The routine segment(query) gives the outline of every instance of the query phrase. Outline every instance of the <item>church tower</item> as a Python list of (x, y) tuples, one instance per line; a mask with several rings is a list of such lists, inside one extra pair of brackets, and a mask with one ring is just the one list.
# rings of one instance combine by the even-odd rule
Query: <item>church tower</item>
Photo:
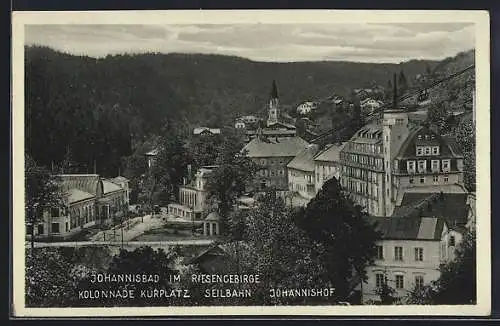
[(279, 114), (279, 105), (278, 92), (276, 82), (277, 81), (273, 80), (271, 94), (270, 93), (270, 98), (268, 114), (267, 126), (269, 126), (278, 122)]

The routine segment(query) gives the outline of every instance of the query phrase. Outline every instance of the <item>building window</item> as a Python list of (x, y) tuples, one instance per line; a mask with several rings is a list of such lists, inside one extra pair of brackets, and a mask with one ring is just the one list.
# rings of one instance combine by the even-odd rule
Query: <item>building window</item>
[(423, 261), (423, 248), (414, 248), (415, 256), (415, 261)]
[(420, 182), (421, 184), (425, 183), (425, 177), (420, 177)]
[(402, 261), (403, 259), (403, 248), (399, 246), (396, 246), (394, 252), (394, 259), (398, 261)]
[(439, 180), (439, 176), (438, 175), (434, 175), (433, 178), (433, 182), (438, 182)]
[(408, 161), (407, 164), (407, 169), (408, 173), (415, 173), (415, 161)]
[(450, 236), (449, 242), (449, 246), (452, 247), (456, 246), (455, 245), (455, 236)]
[(424, 160), (420, 160), (422, 161), (418, 161), (418, 172), (421, 173), (425, 173), (426, 171), (426, 161)]
[(418, 156), (422, 156), (423, 154), (423, 147), (417, 146), (416, 149), (416, 155)]
[(432, 155), (439, 155), (439, 147), (437, 146), (433, 146), (432, 149)]
[(450, 160), (442, 160), (442, 170), (445, 172), (449, 172), (450, 170)]
[(44, 226), (43, 224), (39, 224), (37, 228), (38, 234), (44, 234)]
[(412, 184), (414, 183), (414, 178), (412, 177), (409, 178), (409, 183)]
[(431, 163), (431, 168), (432, 172), (439, 172), (439, 160), (432, 160)]
[(448, 176), (444, 176), (443, 179), (443, 180), (445, 183), (449, 182), (449, 177)]
[(54, 217), (59, 217), (59, 208), (51, 208), (51, 216)]
[(402, 275), (396, 275), (396, 289), (404, 289), (404, 276)]
[(423, 287), (424, 283), (424, 277), (422, 275), (419, 275), (415, 276), (415, 288), (419, 289)]
[(431, 147), (425, 147), (425, 155), (430, 155), (431, 153)]
[(54, 233), (60, 233), (59, 224), (60, 223), (52, 223), (51, 226), (51, 232)]
[(376, 246), (377, 252), (377, 259), (382, 260), (384, 259), (383, 254), (383, 246)]
[(381, 288), (386, 282), (386, 278), (384, 274), (380, 273), (378, 273), (374, 276), (376, 276), (376, 286), (377, 288)]

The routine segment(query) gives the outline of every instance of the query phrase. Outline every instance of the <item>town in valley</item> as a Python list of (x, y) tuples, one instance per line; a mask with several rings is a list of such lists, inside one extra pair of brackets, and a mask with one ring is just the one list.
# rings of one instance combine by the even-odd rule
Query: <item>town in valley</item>
[[(162, 59), (161, 54), (113, 55), (98, 59), (59, 52), (39, 45), (26, 46), (26, 107), (25, 194), (26, 304), (33, 307), (100, 306), (319, 305), (476, 304), (475, 253), (476, 199), (475, 156), (475, 52), (467, 49), (441, 60), (416, 60), (373, 68), (377, 73), (362, 72), (344, 84), (329, 85), (329, 69), (348, 69), (343, 66), (314, 67), (304, 73), (287, 62), (282, 68), (260, 68), (259, 63), (231, 57), (190, 54), (172, 54)], [(129, 275), (150, 275), (150, 282), (118, 282), (95, 281), (99, 275)], [(111, 291), (128, 295), (94, 297)], [(200, 274), (220, 281), (200, 282)], [(231, 276), (248, 282), (222, 282)], [(234, 72), (217, 74), (218, 66)], [(183, 77), (182, 67), (195, 78)], [(203, 85), (212, 77), (215, 87)], [(178, 102), (173, 94), (183, 94)]]

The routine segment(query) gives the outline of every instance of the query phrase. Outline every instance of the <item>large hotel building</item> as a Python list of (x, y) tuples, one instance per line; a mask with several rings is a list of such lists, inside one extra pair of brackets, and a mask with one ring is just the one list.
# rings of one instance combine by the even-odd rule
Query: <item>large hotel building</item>
[(340, 181), (343, 188), (350, 193), (354, 201), (363, 206), (370, 215), (377, 216), (391, 216), (395, 207), (407, 192), (421, 192), (466, 193), (463, 183), (463, 156), (453, 138), (440, 135), (426, 126), (414, 124), (409, 120), (407, 111), (403, 109), (391, 109), (384, 112), (381, 121), (369, 124), (365, 126), (355, 133), (342, 149), (340, 153), (341, 176)]

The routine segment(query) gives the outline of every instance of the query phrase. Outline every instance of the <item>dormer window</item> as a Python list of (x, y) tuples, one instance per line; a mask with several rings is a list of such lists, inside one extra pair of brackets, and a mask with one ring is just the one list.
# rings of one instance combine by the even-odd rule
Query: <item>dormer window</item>
[(422, 135), (418, 135), (418, 140), (422, 140)]
[(433, 146), (432, 149), (432, 155), (439, 155), (439, 146)]
[(430, 155), (431, 153), (431, 147), (425, 147), (425, 155)]
[(418, 156), (422, 156), (423, 154), (423, 147), (419, 146), (417, 146), (416, 149), (416, 155)]

